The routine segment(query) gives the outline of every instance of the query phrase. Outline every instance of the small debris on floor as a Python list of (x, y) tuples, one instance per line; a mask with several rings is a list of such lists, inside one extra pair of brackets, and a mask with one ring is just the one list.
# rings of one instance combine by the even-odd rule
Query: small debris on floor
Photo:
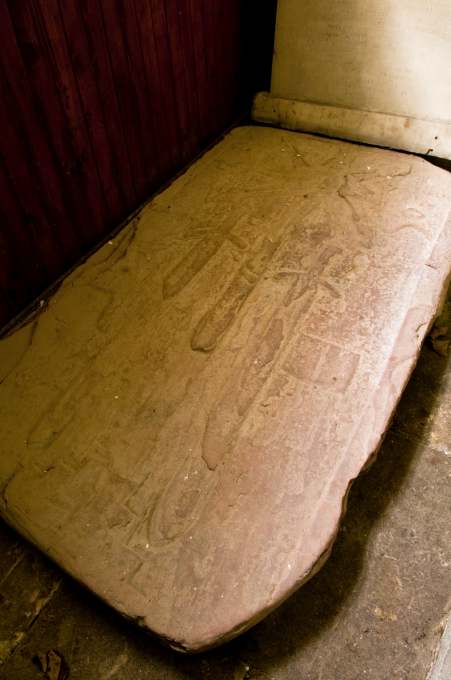
[(449, 328), (446, 326), (439, 326), (435, 325), (431, 331), (429, 337), (433, 350), (438, 354), (443, 357), (447, 357), (450, 342), (448, 336), (447, 338)]
[(449, 333), (451, 325), (451, 311), (449, 305), (445, 305), (441, 313), (437, 318), (429, 334), (429, 341), (434, 351), (439, 355), (446, 358), (448, 354), (450, 342), (450, 337)]
[(250, 671), (250, 666), (246, 664), (242, 663), (240, 663), (239, 667), (235, 669), (234, 673), (233, 680), (248, 680), (250, 677), (249, 673)]
[(38, 668), (44, 675), (47, 680), (67, 680), (69, 677), (69, 669), (62, 655), (57, 650), (50, 650), (44, 654), (39, 654), (34, 657), (33, 661)]

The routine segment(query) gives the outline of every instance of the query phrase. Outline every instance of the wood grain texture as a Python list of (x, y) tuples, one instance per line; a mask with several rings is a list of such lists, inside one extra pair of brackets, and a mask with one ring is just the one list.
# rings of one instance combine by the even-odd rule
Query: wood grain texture
[(2, 49), (0, 56), (0, 122), (2, 133), (0, 164), (1, 234), (0, 241), (0, 328), (66, 270), (232, 122), (246, 107), (252, 84), (247, 76), (249, 55), (244, 48), (247, 14), (239, 0), (78, 0), (5, 0), (0, 7)]
[(3, 517), (77, 578), (127, 616), (132, 617), (178, 649), (197, 651), (230, 639), (265, 616), (311, 576), (325, 560), (336, 535), (350, 485), (377, 450), (441, 300), (451, 262), (451, 179), (447, 173), (416, 157), (268, 128), (237, 128), (139, 213), (126, 229), (69, 276), (39, 316), (0, 343), (0, 490), (0, 511)]

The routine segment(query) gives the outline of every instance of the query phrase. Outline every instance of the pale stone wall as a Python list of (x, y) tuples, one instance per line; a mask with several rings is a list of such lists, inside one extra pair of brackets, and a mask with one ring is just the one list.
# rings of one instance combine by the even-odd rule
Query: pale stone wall
[(279, 0), (271, 95), (280, 97), (367, 111), (382, 112), (430, 120), (451, 120), (451, 1), (445, 0)]

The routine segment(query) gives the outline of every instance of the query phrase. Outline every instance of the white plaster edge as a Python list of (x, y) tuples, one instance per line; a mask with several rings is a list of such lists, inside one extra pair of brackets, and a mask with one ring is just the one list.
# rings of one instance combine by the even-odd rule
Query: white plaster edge
[(370, 112), (280, 98), (265, 92), (259, 92), (254, 99), (252, 113), (253, 120), (293, 130), (320, 134), (330, 137), (412, 152), (451, 160), (451, 122), (425, 120), (384, 113)]
[(444, 628), (433, 663), (426, 680), (449, 680), (451, 677), (451, 613), (450, 613), (444, 625)]

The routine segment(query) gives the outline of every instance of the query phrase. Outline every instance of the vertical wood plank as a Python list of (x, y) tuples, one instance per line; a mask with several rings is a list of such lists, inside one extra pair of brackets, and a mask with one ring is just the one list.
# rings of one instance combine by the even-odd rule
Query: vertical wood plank
[(0, 3), (0, 127), (0, 328), (74, 263), (225, 128), (243, 108), (243, 84), (239, 73), (246, 73), (243, 45), (244, 36), (241, 0), (6, 0)]
[[(96, 164), (96, 172), (106, 204), (108, 216), (119, 215), (126, 201), (117, 168), (113, 145), (109, 133), (109, 111), (105, 108), (101, 84), (104, 76), (99, 67), (100, 54), (102, 46), (95, 45), (91, 31), (90, 18), (86, 16), (90, 3), (80, 3), (75, 0), (64, 0), (61, 4), (61, 18), (70, 52), (71, 67), (73, 74), (72, 86), (78, 90), (82, 115), (85, 122), (85, 129)], [(98, 36), (98, 28), (93, 20), (93, 32), (97, 30)]]
[(77, 82), (74, 75), (71, 57), (68, 47), (59, 0), (34, 0), (34, 15), (37, 26), (44, 32), (46, 38), (45, 43), (46, 54), (50, 68), (50, 76), (56, 84), (64, 117), (64, 129), (71, 142), (72, 151), (75, 158), (75, 164), (71, 169), (71, 173), (75, 186), (85, 198), (93, 237), (101, 234), (106, 215), (105, 197), (99, 178), (96, 160), (87, 131), (85, 116), (81, 103)]

